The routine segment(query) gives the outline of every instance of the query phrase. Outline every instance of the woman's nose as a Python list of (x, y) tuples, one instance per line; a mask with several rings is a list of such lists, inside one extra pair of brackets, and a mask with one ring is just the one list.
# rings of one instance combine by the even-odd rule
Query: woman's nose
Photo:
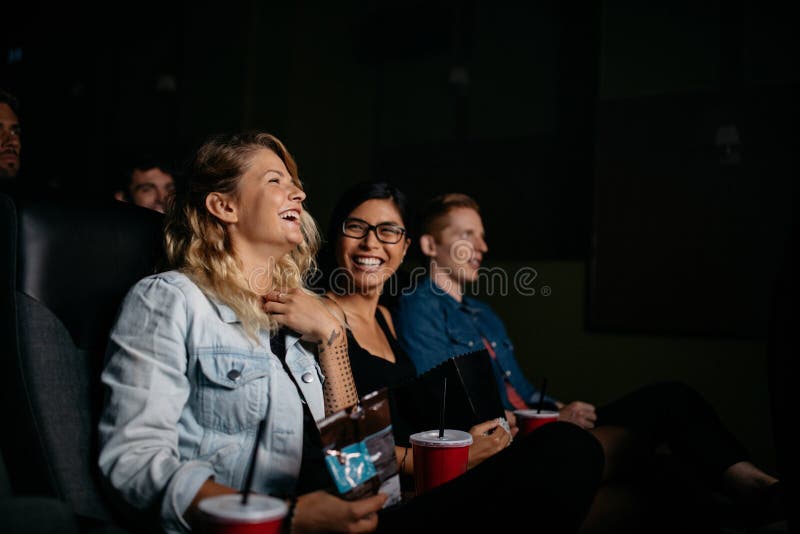
[(306, 199), (306, 193), (300, 188), (292, 184), (292, 190), (290, 193), (290, 198), (295, 201), (302, 202)]

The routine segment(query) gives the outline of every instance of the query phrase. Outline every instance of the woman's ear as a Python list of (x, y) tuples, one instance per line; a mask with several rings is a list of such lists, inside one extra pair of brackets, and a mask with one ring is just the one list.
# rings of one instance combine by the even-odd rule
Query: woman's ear
[(436, 255), (436, 242), (434, 237), (430, 234), (423, 234), (420, 238), (420, 246), (421, 250), (425, 256), (432, 257)]
[(216, 192), (207, 194), (205, 202), (207, 210), (213, 215), (225, 223), (234, 223), (238, 222), (238, 216), (237, 205), (229, 195)]

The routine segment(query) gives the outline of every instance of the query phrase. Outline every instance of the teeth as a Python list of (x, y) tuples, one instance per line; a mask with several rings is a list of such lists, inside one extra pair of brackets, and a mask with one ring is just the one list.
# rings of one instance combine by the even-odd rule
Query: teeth
[(285, 212), (281, 214), (280, 215), (281, 218), (287, 220), (293, 220), (297, 219), (297, 214), (294, 212)]
[(379, 265), (383, 262), (380, 259), (376, 258), (354, 258), (354, 262), (358, 264), (365, 265)]

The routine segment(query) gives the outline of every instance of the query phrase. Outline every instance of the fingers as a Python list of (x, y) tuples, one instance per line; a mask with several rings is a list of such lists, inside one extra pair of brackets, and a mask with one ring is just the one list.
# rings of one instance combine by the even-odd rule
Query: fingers
[(264, 297), (267, 302), (285, 302), (287, 297), (289, 295), (289, 291), (274, 290), (267, 293)]
[(352, 522), (347, 528), (346, 532), (355, 533), (359, 534), (372, 532), (376, 530), (378, 523), (378, 513), (373, 512)]
[(351, 511), (353, 515), (353, 520), (348, 531), (357, 533), (374, 531), (377, 527), (378, 521), (378, 516), (377, 512), (382, 508), (388, 498), (388, 495), (380, 493), (379, 494), (352, 502), (351, 507)]
[(474, 426), (470, 429), (469, 433), (474, 436), (479, 436), (487, 434), (491, 430), (499, 426), (497, 420), (490, 420), (485, 422), (478, 424)]
[(363, 517), (376, 512), (382, 508), (388, 498), (388, 494), (378, 493), (376, 495), (361, 499), (352, 502), (352, 511), (356, 519), (357, 518), (363, 518)]
[(276, 301), (268, 301), (263, 304), (262, 308), (266, 313), (277, 314), (285, 314), (290, 310), (290, 306), (286, 304)]
[(511, 411), (507, 410), (505, 410), (505, 417), (510, 427), (515, 427), (517, 423), (516, 422), (516, 418), (515, 414)]

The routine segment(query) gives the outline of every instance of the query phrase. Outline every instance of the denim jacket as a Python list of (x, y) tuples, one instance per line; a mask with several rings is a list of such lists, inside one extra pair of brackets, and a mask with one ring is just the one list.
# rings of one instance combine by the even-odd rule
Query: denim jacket
[[(483, 339), (488, 340), (496, 355), (492, 362), (495, 378), (506, 409), (513, 410), (506, 393), (505, 379), (509, 382), (529, 405), (539, 401), (537, 390), (524, 376), (514, 355), (514, 347), (506, 332), (503, 322), (488, 305), (476, 299), (464, 296), (461, 303), (436, 285), (431, 278), (425, 277), (411, 292), (400, 296), (394, 316), (394, 321), (400, 343), (414, 363), (418, 373), (423, 373), (451, 357), (485, 348)], [(556, 403), (553, 398), (545, 395), (545, 402)]]
[[(293, 492), (301, 463), (303, 432), (303, 407), (296, 386), (270, 348), (268, 332), (261, 332), (259, 343), (248, 337), (232, 309), (206, 296), (186, 275), (173, 271), (141, 279), (127, 294), (110, 337), (106, 366), (101, 376), (107, 395), (99, 426), (100, 444), (99, 469), (127, 504), (137, 509), (160, 509), (161, 527), (168, 532), (184, 532), (190, 528), (182, 517), (200, 487), (211, 476), (217, 482), (241, 490), (260, 420), (266, 416), (266, 431), (258, 452), (258, 462), (253, 483), (254, 491), (282, 495)], [(286, 361), (316, 420), (324, 417), (321, 371), (314, 357), (295, 336), (286, 335)]]

